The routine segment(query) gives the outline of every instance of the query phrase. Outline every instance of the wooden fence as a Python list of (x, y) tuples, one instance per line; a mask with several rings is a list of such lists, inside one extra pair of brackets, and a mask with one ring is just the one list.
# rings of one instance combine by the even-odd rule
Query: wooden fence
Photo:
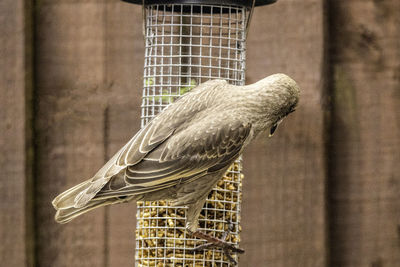
[[(274, 5), (256, 8), (248, 37), (247, 84), (273, 73), (282, 72), (293, 77), (302, 88), (301, 104), (297, 111), (282, 124), (273, 139), (261, 138), (244, 153), (244, 186), (242, 247), (247, 251), (241, 258), (241, 266), (305, 266), (364, 266), (377, 267), (400, 266), (400, 0), (352, 0), (342, 1), (304, 0), (280, 0)], [(50, 202), (56, 194), (90, 176), (139, 128), (140, 106), (144, 51), (140, 7), (115, 0), (99, 1), (1, 0), (0, 8), (0, 265), (10, 267), (133, 266), (135, 213), (134, 204), (128, 204), (99, 209), (66, 225), (58, 225), (53, 221), (54, 211)]]

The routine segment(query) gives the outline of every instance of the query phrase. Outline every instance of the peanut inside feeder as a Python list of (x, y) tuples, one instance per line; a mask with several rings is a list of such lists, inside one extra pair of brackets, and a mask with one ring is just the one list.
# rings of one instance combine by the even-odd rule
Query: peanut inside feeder
[[(186, 215), (186, 208), (182, 207), (174, 207), (168, 206), (166, 201), (147, 202), (138, 202), (137, 224), (136, 237), (136, 257), (138, 266), (229, 266), (229, 261), (222, 251), (215, 249), (206, 249), (202, 251), (196, 251), (192, 250), (197, 246), (205, 243), (205, 240), (194, 239), (185, 231)], [(224, 176), (209, 195), (199, 218), (199, 226), (200, 230), (218, 238), (223, 238), (224, 233), (228, 230), (229, 221), (233, 227), (225, 239), (233, 244), (238, 244), (240, 240), (240, 220), (241, 184), (244, 175), (240, 173), (241, 165), (240, 161), (234, 163)]]

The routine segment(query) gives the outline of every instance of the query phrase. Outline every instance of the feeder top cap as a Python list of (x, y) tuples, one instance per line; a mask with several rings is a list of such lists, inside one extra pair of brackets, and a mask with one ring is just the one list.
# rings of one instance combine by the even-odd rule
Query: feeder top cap
[[(254, 1), (250, 0), (144, 0), (145, 5), (151, 5), (158, 4), (162, 5), (179, 4), (188, 4), (209, 5), (215, 5), (238, 6), (243, 6), (252, 7)], [(255, 6), (259, 6), (271, 4), (276, 2), (278, 0), (255, 0)], [(143, 4), (143, 0), (121, 0), (123, 1), (136, 4)]]

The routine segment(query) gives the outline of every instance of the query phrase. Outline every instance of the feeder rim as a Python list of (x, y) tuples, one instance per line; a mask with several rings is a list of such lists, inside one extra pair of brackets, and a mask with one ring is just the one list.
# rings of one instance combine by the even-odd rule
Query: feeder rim
[[(164, 5), (177, 4), (188, 4), (209, 5), (214, 5), (237, 6), (241, 6), (252, 7), (253, 5), (253, 1), (251, 0), (143, 0), (145, 1), (139, 0), (122, 0), (122, 1), (135, 4), (139, 4), (142, 5), (144, 1), (145, 5), (151, 5), (160, 4)], [(275, 3), (278, 0), (255, 0), (255, 6), (261, 6)]]

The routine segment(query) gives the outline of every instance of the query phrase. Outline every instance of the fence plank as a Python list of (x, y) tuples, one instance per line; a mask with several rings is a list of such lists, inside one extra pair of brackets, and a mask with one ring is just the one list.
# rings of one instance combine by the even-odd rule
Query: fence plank
[(54, 210), (51, 206), (51, 200), (59, 193), (93, 175), (104, 164), (104, 122), (105, 96), (108, 89), (105, 83), (105, 32), (104, 27), (105, 5), (96, 1), (38, 1), (36, 8), (36, 74), (37, 104), (36, 121), (37, 163), (36, 190), (37, 262), (38, 266), (75, 266), (103, 266), (105, 259), (104, 249), (105, 245), (105, 216), (104, 209), (98, 209), (65, 225), (59, 225), (54, 222)]
[(30, 87), (31, 83), (29, 71), (29, 61), (27, 53), (30, 40), (26, 33), (25, 29), (30, 27), (30, 18), (25, 15), (25, 1), (19, 0), (5, 0), (0, 2), (0, 122), (0, 181), (0, 261), (2, 266), (28, 266), (30, 262), (30, 242), (27, 221), (29, 215), (27, 205), (28, 198), (27, 191), (29, 172), (26, 153), (26, 149), (29, 144), (29, 132), (26, 128), (29, 113), (26, 104), (30, 97)]
[[(140, 112), (143, 78), (144, 43), (142, 33), (142, 11), (140, 6), (126, 3), (117, 0), (107, 3), (106, 32), (106, 57), (107, 65), (106, 78), (109, 89), (107, 98), (108, 106), (108, 137), (106, 151), (107, 149), (107, 158), (110, 157), (126, 143), (140, 128)], [(134, 232), (136, 224), (136, 203), (132, 203), (110, 206), (107, 210), (107, 224), (106, 232), (107, 238), (107, 266), (133, 266), (134, 262), (135, 236)]]
[(242, 245), (246, 252), (240, 261), (246, 266), (324, 266), (326, 262), (325, 234), (324, 193), (325, 171), (324, 164), (323, 115), (321, 103), (322, 88), (323, 44), (324, 33), (323, 26), (323, 12), (322, 1), (309, 0), (305, 1), (280, 1), (270, 6), (256, 8), (250, 30), (247, 49), (248, 53), (247, 66), (247, 83), (252, 83), (272, 73), (283, 72), (294, 78), (302, 88), (300, 103), (297, 111), (283, 122), (273, 137), (269, 140), (267, 135), (263, 136), (244, 153), (244, 170), (245, 176), (244, 185), (242, 218), (243, 222)]
[(331, 225), (331, 266), (400, 266), (399, 230), (400, 214), (400, 177), (398, 167), (400, 160), (400, 115), (399, 111), (400, 101), (400, 2), (396, 0), (382, 1), (352, 1), (332, 1), (329, 6), (331, 43), (332, 47), (331, 53), (333, 81), (333, 107), (330, 154), (331, 159), (330, 170), (329, 197), (331, 201), (330, 221)]

